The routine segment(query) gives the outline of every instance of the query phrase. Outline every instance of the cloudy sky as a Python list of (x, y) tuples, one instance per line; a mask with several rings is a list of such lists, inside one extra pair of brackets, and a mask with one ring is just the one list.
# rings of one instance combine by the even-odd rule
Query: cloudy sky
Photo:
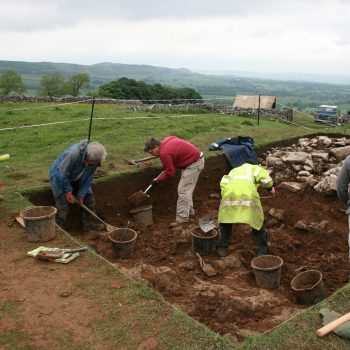
[(104, 62), (139, 64), (207, 71), (247, 71), (280, 73), (285, 72), (296, 72), (350, 75), (350, 0), (143, 0), (0, 0), (0, 24), (1, 60), (40, 62), (44, 61), (89, 64)]

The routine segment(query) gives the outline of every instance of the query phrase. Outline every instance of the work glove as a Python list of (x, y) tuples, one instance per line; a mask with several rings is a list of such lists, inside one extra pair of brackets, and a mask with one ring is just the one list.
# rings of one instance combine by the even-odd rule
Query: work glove
[(155, 179), (153, 179), (150, 184), (154, 187), (154, 186), (158, 185), (158, 181)]
[(275, 188), (273, 185), (272, 187), (267, 189), (273, 196), (276, 192)]

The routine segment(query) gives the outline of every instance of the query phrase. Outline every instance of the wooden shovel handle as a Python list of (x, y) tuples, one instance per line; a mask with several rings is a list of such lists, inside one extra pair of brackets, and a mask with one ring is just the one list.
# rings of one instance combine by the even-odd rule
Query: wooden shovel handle
[(107, 228), (108, 224), (101, 219), (97, 214), (83, 204), (82, 204), (78, 201), (76, 202), (86, 211), (100, 222)]
[(204, 265), (204, 261), (202, 257), (200, 256), (198, 252), (196, 252), (196, 254), (199, 259), (200, 266), (203, 267)]
[(335, 329), (344, 323), (348, 321), (350, 321), (350, 312), (333, 321), (329, 323), (323, 327), (317, 330), (316, 333), (317, 336), (322, 337), (328, 334)]

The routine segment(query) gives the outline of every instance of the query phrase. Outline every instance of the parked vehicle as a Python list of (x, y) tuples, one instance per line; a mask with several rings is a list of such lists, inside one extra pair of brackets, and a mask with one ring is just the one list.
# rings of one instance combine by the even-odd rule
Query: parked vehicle
[(327, 105), (320, 105), (317, 109), (314, 121), (316, 122), (329, 123), (335, 124), (333, 123), (338, 123), (339, 117), (339, 111), (337, 106)]

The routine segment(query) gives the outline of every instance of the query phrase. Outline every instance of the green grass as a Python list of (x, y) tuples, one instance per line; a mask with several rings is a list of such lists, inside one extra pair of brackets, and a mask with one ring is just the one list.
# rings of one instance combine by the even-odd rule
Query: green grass
[(291, 321), (277, 328), (269, 334), (262, 337), (261, 336), (251, 337), (243, 344), (242, 349), (246, 350), (275, 349), (285, 350), (290, 349), (335, 349), (344, 350), (349, 348), (349, 341), (331, 334), (321, 338), (317, 337), (314, 332), (322, 326), (319, 315), (319, 310), (324, 307), (337, 311), (342, 314), (345, 310), (349, 310), (350, 306), (350, 301), (349, 297), (350, 291), (350, 285), (348, 284), (340, 290), (333, 296), (301, 313)]
[[(106, 146), (108, 153), (107, 162), (114, 162), (118, 167), (117, 172), (131, 169), (122, 160), (126, 158), (144, 157), (143, 147), (144, 141), (152, 136), (160, 138), (173, 134), (192, 141), (207, 153), (208, 146), (217, 138), (248, 135), (254, 138), (258, 147), (262, 143), (304, 134), (313, 130), (337, 130), (322, 125), (314, 124), (312, 119), (296, 114), (294, 122), (309, 127), (310, 130), (296, 126), (291, 126), (271, 118), (261, 118), (259, 127), (255, 118), (240, 116), (219, 115), (210, 113), (188, 113), (188, 111), (151, 113), (147, 111), (128, 111), (116, 110), (114, 105), (105, 105), (95, 104), (92, 134), (92, 139), (97, 140)], [(52, 106), (48, 108), (43, 104), (15, 104), (1, 103), (0, 108), (0, 122), (3, 128), (14, 128), (24, 126), (37, 125), (32, 127), (12, 130), (0, 130), (0, 154), (9, 153), (11, 158), (6, 161), (2, 161), (0, 165), (0, 177), (6, 184), (6, 188), (17, 188), (41, 186), (46, 178), (48, 170), (53, 161), (66, 147), (88, 136), (89, 120), (91, 106), (87, 104)], [(63, 124), (42, 125), (43, 124), (63, 122)]]
[(0, 346), (5, 346), (1, 348), (3, 349), (20, 350), (37, 350), (37, 348), (33, 346), (30, 345), (33, 339), (33, 336), (16, 329), (17, 330), (10, 330), (0, 333)]
[(19, 304), (19, 302), (15, 300), (7, 300), (0, 304), (0, 319), (4, 317), (5, 317), (5, 315), (13, 317), (18, 316), (21, 314), (21, 310)]

